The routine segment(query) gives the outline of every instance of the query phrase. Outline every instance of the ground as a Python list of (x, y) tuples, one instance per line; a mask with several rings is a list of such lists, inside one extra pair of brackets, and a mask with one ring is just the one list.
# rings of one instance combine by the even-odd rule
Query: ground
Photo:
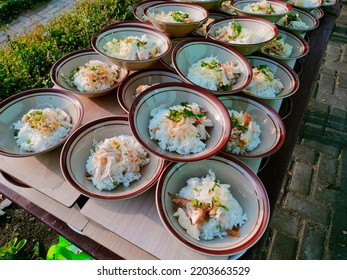
[[(11, 240), (16, 237), (20, 240), (23, 239), (27, 239), (26, 245), (20, 250), (15, 259), (30, 259), (33, 253), (33, 249), (36, 242), (39, 242), (39, 256), (44, 259), (50, 246), (58, 243), (58, 235), (44, 224), (29, 214), (24, 210), (18, 207), (13, 203), (4, 209), (5, 214), (0, 217), (0, 247), (6, 245)], [(0, 203), (5, 197), (0, 198)]]

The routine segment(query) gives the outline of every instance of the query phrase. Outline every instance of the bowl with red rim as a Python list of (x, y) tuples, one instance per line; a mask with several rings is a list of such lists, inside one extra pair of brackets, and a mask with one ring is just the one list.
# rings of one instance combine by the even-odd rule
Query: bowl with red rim
[(214, 22), (208, 26), (207, 35), (210, 39), (221, 42), (237, 50), (244, 55), (249, 55), (260, 49), (260, 47), (270, 41), (278, 35), (278, 27), (272, 22), (262, 18), (251, 16), (236, 16), (214, 21)]
[[(284, 29), (280, 26), (278, 34), (274, 39), (263, 46), (259, 50), (262, 54), (271, 58), (274, 58), (286, 63), (303, 57), (308, 53), (309, 49), (309, 45), (307, 41), (303, 37), (292, 31)], [(276, 43), (277, 40), (279, 40), (281, 44)], [(280, 48), (280, 52), (276, 51)], [(275, 46), (280, 46), (279, 48)], [(282, 47), (284, 44), (284, 48)]]
[[(242, 90), (245, 94), (261, 99), (268, 100), (282, 99), (288, 97), (292, 95), (298, 90), (300, 82), (298, 76), (295, 71), (286, 64), (278, 60), (264, 56), (260, 55), (252, 55), (247, 57), (252, 67), (253, 74), (252, 81), (247, 87)], [(254, 72), (257, 72), (256, 68), (260, 69), (265, 67), (274, 77), (270, 79), (271, 83), (265, 89), (265, 82), (260, 82), (259, 78), (255, 78)], [(268, 89), (274, 88), (274, 81), (280, 82), (282, 84), (281, 89), (276, 92), (272, 91), (272, 95)], [(266, 77), (263, 78), (266, 80)]]
[(145, 15), (157, 29), (171, 37), (184, 37), (188, 35), (195, 30), (198, 25), (208, 17), (209, 13), (206, 9), (198, 5), (188, 3), (184, 3), (176, 2), (169, 1), (164, 3), (155, 3), (149, 6), (144, 9), (144, 13)]
[[(88, 197), (105, 200), (111, 200), (128, 199), (141, 194), (153, 186), (156, 182), (165, 165), (165, 160), (148, 151), (149, 163), (140, 167), (140, 178), (131, 182), (126, 188), (122, 183), (111, 190), (100, 190), (88, 177), (86, 166), (87, 161), (92, 151), (95, 151), (95, 143), (99, 143), (107, 139), (122, 135), (134, 137), (129, 126), (128, 117), (123, 115), (117, 115), (113, 116), (105, 117), (88, 122), (75, 131), (64, 145), (60, 157), (60, 164), (62, 173), (64, 177), (70, 185)], [(119, 166), (123, 163), (119, 160)], [(110, 160), (107, 157), (107, 162)]]
[[(73, 132), (78, 128), (82, 121), (84, 114), (84, 110), (83, 105), (77, 96), (66, 90), (55, 88), (38, 88), (24, 91), (13, 95), (4, 100), (0, 104), (0, 155), (17, 158), (35, 156), (48, 152), (62, 145)], [(60, 122), (58, 126), (50, 131), (39, 130), (47, 125), (54, 125), (58, 119), (49, 115), (45, 118), (43, 113), (38, 113), (46, 108), (55, 109), (60, 109), (66, 113), (70, 119), (71, 127), (67, 134), (58, 133), (62, 123)], [(18, 131), (15, 128), (14, 124), (26, 118), (31, 109), (36, 109), (37, 114), (32, 117), (33, 130), (24, 129), (19, 141)], [(22, 146), (22, 144), (25, 138), (30, 147)], [(24, 123), (23, 128), (31, 123)], [(49, 121), (53, 118), (54, 122)], [(33, 124), (37, 121), (37, 125)], [(46, 122), (43, 120), (49, 120)]]
[(296, 8), (304, 10), (309, 12), (310, 11), (314, 9), (319, 8), (323, 5), (324, 1), (325, 0), (289, 0), (286, 2)]
[[(283, 145), (286, 135), (286, 130), (283, 121), (277, 112), (269, 105), (256, 98), (237, 94), (236, 95), (224, 96), (218, 97), (230, 113), (230, 118), (237, 120), (232, 122), (232, 136), (229, 140), (230, 142), (224, 147), (223, 151), (239, 158), (261, 158), (269, 156), (278, 151)], [(250, 117), (250, 121), (238, 121), (240, 118), (235, 118), (240, 112), (240, 116), (247, 113)], [(241, 132), (241, 138), (237, 134)], [(236, 114), (232, 115), (233, 111)]]
[(158, 61), (162, 57), (168, 53), (171, 47), (171, 42), (169, 37), (155, 28), (149, 23), (129, 20), (129, 21), (118, 22), (108, 25), (93, 35), (91, 42), (93, 49), (98, 53), (103, 56), (116, 65), (127, 70), (138, 70), (150, 67)]
[[(151, 86), (135, 99), (131, 106), (129, 113), (129, 121), (132, 132), (137, 139), (145, 148), (158, 156), (171, 161), (197, 161), (211, 156), (217, 153), (223, 148), (227, 141), (230, 134), (231, 125), (227, 110), (217, 97), (205, 90), (191, 84), (172, 82)], [(195, 104), (202, 110), (196, 112), (188, 105)], [(213, 125), (205, 125), (204, 119), (210, 120)], [(196, 131), (197, 127), (206, 129)], [(203, 127), (198, 125), (203, 123)]]
[(232, 5), (237, 14), (241, 16), (253, 16), (262, 18), (270, 21), (274, 23), (278, 21), (279, 19), (292, 10), (292, 6), (286, 2), (281, 1), (277, 0), (265, 0), (261, 1), (253, 0), (243, 0), (239, 1), (232, 2)]
[(313, 14), (307, 11), (301, 9), (295, 8), (293, 8), (292, 11), (287, 14), (279, 20), (276, 23), (276, 25), (280, 26), (285, 29), (293, 31), (297, 33), (302, 34), (307, 32), (311, 30), (313, 30), (319, 26), (319, 21), (317, 17)]
[[(228, 94), (240, 91), (247, 86), (251, 79), (251, 68), (249, 63), (247, 60), (241, 53), (225, 44), (220, 42), (205, 38), (192, 38), (179, 42), (172, 51), (172, 62), (177, 73), (188, 83), (190, 83), (207, 90), (216, 95), (221, 95)], [(218, 73), (222, 73), (222, 69), (229, 69), (227, 64), (231, 63), (237, 66), (238, 77), (234, 76), (234, 68), (230, 68), (227, 72), (231, 71), (232, 73), (226, 84), (230, 83), (230, 86), (219, 86), (222, 79)], [(202, 67), (201, 63), (210, 61), (210, 59), (214, 60), (217, 67), (210, 67), (208, 63), (199, 70), (199, 60)]]
[(183, 2), (198, 5), (206, 9), (207, 10), (211, 10), (217, 7), (220, 0), (172, 0), (175, 2)]
[[(105, 95), (115, 90), (129, 74), (128, 70), (123, 69), (112, 63), (106, 58), (96, 52), (92, 49), (85, 49), (81, 50), (75, 51), (65, 55), (55, 62), (51, 69), (50, 74), (51, 79), (56, 86), (82, 96), (91, 97), (97, 97)], [(74, 78), (77, 74), (79, 81), (76, 87), (76, 82)], [(111, 81), (110, 77), (115, 77)], [(78, 73), (82, 68), (85, 69)], [(92, 77), (92, 79), (88, 79), (88, 77)]]
[[(243, 163), (230, 155), (223, 153), (219, 154), (197, 162), (173, 162), (168, 164), (159, 179), (156, 191), (156, 205), (161, 221), (170, 234), (182, 244), (190, 249), (206, 255), (221, 256), (234, 256), (239, 254), (252, 247), (261, 237), (265, 231), (269, 220), (270, 211), (269, 206), (269, 201), (266, 190), (260, 180), (254, 172)], [(211, 202), (210, 195), (205, 195), (203, 199), (196, 192), (201, 192), (200, 187), (200, 178), (206, 177), (212, 171), (215, 175), (215, 179), (218, 183), (230, 185), (229, 191), (239, 204), (242, 209), (242, 213), (247, 215), (247, 221), (238, 229), (238, 233), (234, 236), (226, 234), (221, 237), (216, 237), (206, 240), (201, 234), (198, 239), (185, 231), (175, 214), (178, 209), (173, 200), (173, 196), (181, 196), (180, 190), (188, 185), (187, 181), (195, 177), (196, 187), (190, 194), (184, 197), (193, 204), (192, 210), (194, 211), (194, 201), (200, 201), (202, 206), (208, 205), (219, 208), (218, 203)], [(195, 225), (199, 230), (205, 227), (210, 214), (213, 210), (205, 215), (205, 219), (200, 223)], [(235, 211), (234, 207), (224, 207), (224, 210), (231, 211)], [(216, 229), (223, 231), (225, 230), (220, 224)], [(212, 231), (215, 227), (210, 227), (208, 231)], [(200, 211), (204, 211), (204, 206)]]
[(151, 86), (164, 83), (171, 82), (181, 82), (182, 78), (178, 74), (173, 71), (168, 69), (156, 68), (150, 68), (137, 71), (129, 75), (122, 83), (118, 88), (117, 93), (117, 99), (120, 105), (125, 112), (129, 113), (130, 108), (135, 98), (139, 95), (146, 89)]

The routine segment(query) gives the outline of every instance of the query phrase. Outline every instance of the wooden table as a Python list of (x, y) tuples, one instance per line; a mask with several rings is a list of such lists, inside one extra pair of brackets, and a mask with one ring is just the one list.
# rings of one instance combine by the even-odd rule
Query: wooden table
[[(97, 259), (226, 259), (226, 257), (212, 257), (194, 252), (180, 244), (166, 232), (156, 212), (154, 200), (154, 188), (134, 199), (118, 202), (101, 201), (87, 198), (78, 192), (65, 181), (60, 170), (59, 163), (60, 148), (46, 154), (35, 157), (15, 159), (0, 156), (0, 192), (19, 206), (23, 208), (77, 246)], [(279, 195), (284, 178), (285, 178), (302, 120), (315, 84), (331, 31), (334, 25), (340, 4), (327, 8), (318, 28), (306, 34), (309, 41), (310, 51), (305, 57), (297, 61), (297, 66), (301, 66), (302, 70), (299, 76), (300, 80), (300, 89), (286, 102), (282, 102), (281, 113), (291, 104), (291, 112), (284, 120), (287, 132), (286, 139), (281, 149), (269, 158), (266, 165), (258, 174), (268, 192), (272, 213)], [(115, 94), (111, 94), (101, 98), (90, 99), (81, 97), (86, 111), (83, 124), (97, 117), (124, 113), (117, 103)], [(240, 258), (244, 259), (257, 259), (263, 240), (261, 239)], [(256, 172), (261, 162), (248, 162)], [(279, 108), (279, 104), (271, 104), (274, 106)], [(129, 223), (129, 216), (134, 223)], [(127, 209), (132, 211), (121, 211)]]

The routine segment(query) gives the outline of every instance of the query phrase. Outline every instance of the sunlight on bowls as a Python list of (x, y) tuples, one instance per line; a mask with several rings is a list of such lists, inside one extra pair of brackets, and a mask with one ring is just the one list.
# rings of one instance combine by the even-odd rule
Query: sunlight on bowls
[[(209, 38), (216, 41), (220, 41), (232, 47), (237, 50), (244, 55), (249, 55), (253, 53), (258, 50), (262, 46), (276, 37), (278, 33), (278, 29), (276, 25), (269, 21), (261, 18), (256, 17), (244, 16), (236, 16), (236, 17), (219, 20), (215, 21), (208, 27), (207, 34)], [(229, 34), (234, 34), (234, 29), (236, 29), (238, 34), (235, 38), (234, 35), (230, 36)]]
[(86, 163), (92, 149), (94, 151), (94, 141), (99, 142), (120, 135), (132, 135), (127, 116), (111, 116), (98, 119), (85, 124), (75, 131), (64, 145), (61, 154), (60, 161), (61, 169), (65, 179), (76, 189), (88, 197), (107, 200), (112, 200), (127, 199), (141, 194), (153, 186), (156, 182), (165, 165), (165, 161), (149, 152), (150, 162), (146, 165), (141, 167), (140, 171), (141, 175), (140, 179), (132, 182), (127, 188), (120, 184), (114, 190), (102, 191), (95, 187), (91, 180), (86, 178)]
[[(204, 38), (197, 38), (193, 39), (188, 39), (178, 43), (172, 52), (172, 62), (179, 75), (188, 83), (195, 84), (201, 88), (209, 91), (216, 95), (230, 94), (241, 90), (247, 86), (251, 80), (252, 73), (250, 65), (246, 58), (242, 54), (235, 50), (220, 42)], [(230, 62), (231, 61), (235, 62), (240, 69), (240, 74), (231, 88), (221, 89), (210, 89), (207, 87), (204, 88), (205, 84), (201, 84), (201, 86), (196, 82), (194, 83), (188, 76), (191, 66), (200, 60), (213, 56), (222, 63)]]
[[(84, 114), (84, 109), (80, 100), (74, 95), (66, 90), (45, 88), (39, 88), (25, 91), (16, 94), (4, 100), (0, 104), (0, 154), (9, 157), (26, 157), (39, 155), (50, 151), (62, 145), (67, 138), (77, 129), (81, 122)], [(67, 113), (70, 117), (72, 126), (68, 134), (56, 143), (45, 149), (40, 151), (24, 151), (18, 146), (15, 137), (15, 130), (13, 124), (22, 119), (23, 115), (27, 114), (32, 109), (44, 109), (49, 108), (61, 109)]]
[(270, 21), (275, 23), (281, 18), (285, 15), (292, 10), (292, 6), (285, 2), (277, 0), (265, 0), (261, 1), (253, 0), (242, 0), (233, 3), (232, 5), (237, 14), (241, 16), (253, 16), (262, 18)]
[[(108, 60), (122, 68), (128, 70), (138, 70), (147, 68), (154, 64), (170, 50), (171, 46), (171, 42), (168, 36), (159, 31), (149, 23), (134, 21), (124, 21), (111, 24), (105, 27), (95, 34), (93, 35), (91, 43), (94, 50), (108, 59)], [(147, 49), (146, 52), (143, 48), (144, 45)]]
[(128, 113), (131, 106), (136, 96), (137, 96), (149, 86), (170, 82), (181, 82), (182, 78), (176, 73), (170, 70), (155, 68), (149, 68), (151, 69), (146, 69), (135, 72), (128, 76), (119, 87), (117, 91), (117, 98), (120, 105), (125, 112)]
[[(289, 30), (284, 30), (286, 29), (279, 28), (278, 36), (267, 44), (260, 48), (260, 52), (265, 55), (269, 57), (277, 59), (287, 64), (295, 60), (305, 56), (309, 50), (309, 45), (307, 41), (302, 37), (296, 33)], [(282, 52), (280, 53), (274, 51), (278, 45), (279, 40), (281, 47), (283, 42), (286, 48), (280, 48)], [(290, 54), (288, 54), (290, 49), (291, 49)]]
[(224, 149), (225, 152), (240, 158), (261, 158), (269, 156), (273, 154), (281, 148), (285, 139), (286, 132), (284, 124), (281, 118), (273, 108), (267, 104), (260, 101), (255, 98), (235, 95), (218, 97), (228, 110), (233, 110), (239, 112), (248, 113), (252, 118), (252, 122), (255, 122), (259, 127), (261, 131), (259, 136), (260, 142), (256, 148), (250, 151), (246, 151), (245, 153), (236, 153), (232, 151), (227, 151), (227, 145)]
[(261, 95), (253, 93), (249, 87), (253, 84), (251, 83), (242, 91), (245, 93), (258, 98), (263, 99), (270, 99), (268, 100), (280, 99), (288, 97), (292, 95), (296, 92), (299, 87), (299, 78), (295, 71), (287, 65), (282, 62), (267, 57), (255, 55), (253, 56), (248, 56), (247, 58), (253, 68), (260, 66), (260, 67), (267, 66), (272, 74), (274, 74), (274, 79), (278, 79), (283, 85), (283, 90), (279, 93), (274, 96), (270, 96), (262, 94)]
[(209, 13), (209, 15), (207, 19), (200, 23), (200, 25), (191, 33), (195, 36), (207, 37), (207, 28), (209, 24), (210, 24), (216, 20), (222, 19), (229, 16), (223, 13)]
[[(195, 162), (183, 163), (170, 163), (165, 169), (160, 177), (156, 191), (156, 205), (161, 221), (172, 236), (188, 248), (203, 254), (218, 256), (234, 256), (250, 248), (261, 238), (265, 231), (269, 220), (270, 211), (269, 206), (269, 199), (266, 191), (262, 183), (255, 173), (249, 169), (246, 165), (229, 155), (221, 153), (207, 159)], [(210, 169), (214, 173), (221, 184), (230, 184), (230, 192), (239, 203), (248, 219), (240, 228), (238, 232), (239, 237), (229, 236), (225, 236), (221, 238), (216, 237), (211, 240), (196, 239), (190, 236), (180, 224), (174, 214), (175, 212), (170, 194), (176, 195), (180, 189), (186, 186), (186, 181), (191, 178), (201, 178), (207, 176)]]
[[(129, 71), (121, 68), (109, 61), (106, 57), (99, 54), (92, 49), (85, 49), (83, 50), (79, 50), (68, 54), (56, 61), (51, 69), (50, 74), (51, 79), (56, 86), (82, 96), (91, 97), (97, 97), (105, 95), (115, 90), (119, 85), (128, 75)], [(105, 69), (104, 65), (109, 67), (107, 73), (103, 75), (104, 82), (95, 83), (96, 88), (97, 87), (101, 89), (99, 90), (80, 91), (72, 82), (70, 77), (72, 76), (75, 70), (81, 67), (92, 61), (99, 61), (105, 64), (101, 66)], [(83, 87), (90, 84), (87, 74), (80, 78), (85, 82), (80, 81), (78, 86)], [(106, 80), (107, 75), (111, 76), (110, 73), (118, 73), (114, 80)], [(106, 82), (111, 86), (104, 89), (102, 84)], [(89, 66), (90, 71), (95, 71), (97, 67), (93, 66)], [(94, 77), (101, 79), (100, 75), (96, 74)]]
[[(132, 132), (137, 139), (146, 149), (159, 156), (167, 160), (176, 161), (194, 161), (203, 159), (211, 156), (219, 152), (227, 142), (229, 138), (231, 127), (230, 118), (226, 109), (222, 103), (212, 94), (205, 90), (193, 85), (184, 83), (164, 83), (166, 84), (155, 85), (149, 88), (136, 98), (132, 104), (129, 113), (129, 121)], [(163, 109), (168, 109), (174, 106), (184, 104), (196, 103), (206, 111), (206, 117), (212, 121), (213, 127), (206, 127), (209, 135), (206, 140), (200, 140), (205, 144), (203, 148), (201, 144), (201, 150), (194, 151), (190, 151), (186, 154), (181, 154), (176, 152), (181, 140), (176, 140), (179, 142), (172, 146), (174, 150), (170, 151), (167, 146), (166, 149), (160, 147), (157, 140), (150, 137), (149, 126), (151, 118), (150, 114), (153, 109), (163, 105)], [(195, 149), (192, 144), (190, 148)], [(167, 141), (172, 139), (163, 139)]]
[[(207, 10), (200, 6), (186, 3), (174, 2), (167, 2), (165, 3), (156, 3), (145, 8), (144, 12), (146, 16), (157, 29), (171, 37), (184, 37), (188, 35), (195, 30), (198, 25), (207, 18), (209, 14)], [(170, 14), (173, 11), (174, 15), (183, 13), (184, 16), (171, 17)]]

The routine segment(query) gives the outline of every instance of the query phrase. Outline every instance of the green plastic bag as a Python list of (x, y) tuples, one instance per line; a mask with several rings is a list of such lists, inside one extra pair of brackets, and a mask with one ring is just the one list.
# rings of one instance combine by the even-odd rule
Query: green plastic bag
[(82, 251), (77, 247), (63, 237), (59, 235), (59, 243), (50, 247), (47, 253), (47, 255), (46, 259), (49, 260), (95, 260), (91, 256), (86, 253)]

